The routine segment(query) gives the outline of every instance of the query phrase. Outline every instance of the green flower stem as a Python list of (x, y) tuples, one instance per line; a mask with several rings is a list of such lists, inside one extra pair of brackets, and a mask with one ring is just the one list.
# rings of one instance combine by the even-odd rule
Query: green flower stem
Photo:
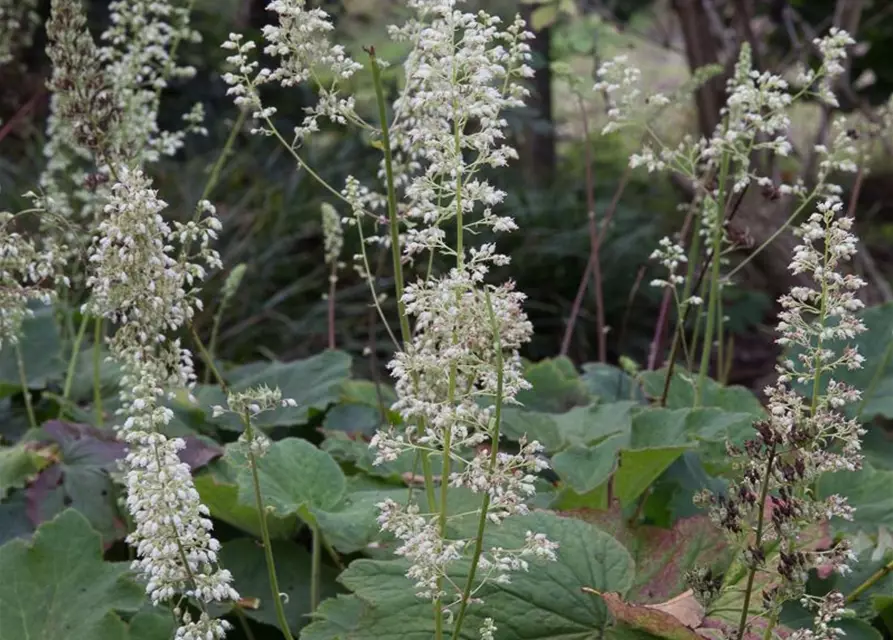
[(219, 181), (222, 169), (232, 151), (235, 141), (245, 122), (247, 117), (247, 110), (240, 110), (239, 114), (217, 159), (214, 164), (204, 188), (200, 200), (207, 200)]
[(699, 408), (708, 371), (714, 338), (717, 310), (719, 303), (720, 289), (719, 285), (722, 249), (723, 228), (725, 219), (725, 194), (730, 162), (729, 154), (727, 150), (722, 157), (718, 180), (718, 197), (716, 201), (716, 220), (712, 238), (712, 259), (709, 290), (710, 289), (701, 360), (698, 375), (698, 379), (694, 395), (694, 408)]
[[(208, 199), (219, 181), (220, 176), (223, 166), (231, 153), (237, 136), (243, 125), (247, 117), (247, 111), (241, 110), (212, 168), (199, 199), (200, 202)], [(195, 208), (192, 220), (194, 223), (198, 222), (201, 216), (203, 209), (197, 204)], [(189, 247), (184, 245), (181, 249), (179, 258), (180, 262), (184, 262)]]
[[(277, 620), (281, 630), (286, 640), (294, 640), (288, 625), (278, 581), (267, 520), (267, 514), (261, 492), (256, 455), (251, 450), (251, 444), (253, 440), (253, 429), (250, 424), (250, 418), (244, 414), (243, 419), (246, 429), (246, 437), (248, 441), (248, 460), (252, 475), (252, 480), (255, 500), (261, 532), (269, 581), (274, 603)], [(314, 588), (311, 584), (311, 593)]]
[(731, 371), (734, 363), (733, 361), (735, 350), (735, 339), (734, 335), (729, 335), (726, 350), (725, 368), (720, 375), (720, 382), (724, 385), (728, 385), (731, 374)]
[[(692, 370), (694, 365), (693, 358), (697, 351), (703, 319), (703, 313), (698, 310), (695, 320), (691, 341), (689, 356), (687, 360), (687, 366), (689, 370)], [(707, 294), (706, 290), (707, 284), (707, 280), (702, 280), (699, 290), (699, 296), (703, 301)]]
[(717, 302), (717, 334), (716, 338), (717, 350), (716, 364), (717, 380), (722, 381), (723, 373), (725, 370), (725, 362), (728, 355), (725, 348), (724, 337), (725, 332), (724, 311), (722, 297), (722, 287), (720, 283), (718, 287), (719, 296)]
[[(700, 232), (701, 218), (692, 211), (690, 214), (693, 218), (693, 223), (692, 237), (687, 258), (687, 272), (683, 286), (682, 309), (677, 319), (676, 326), (671, 343), (671, 347), (667, 361), (667, 371), (664, 383), (664, 387), (659, 402), (659, 406), (665, 406), (671, 383), (677, 355), (682, 334), (685, 330), (685, 325), (691, 305), (687, 301), (694, 286), (695, 268), (699, 261), (701, 249), (701, 236)], [(681, 235), (685, 236), (685, 229), (689, 225), (687, 220)]]
[(319, 606), (320, 598), (320, 588), (321, 534), (317, 525), (311, 525), (312, 537), (311, 574), (310, 597), (310, 609), (311, 613), (315, 612)]
[(340, 571), (344, 571), (346, 567), (339, 554), (327, 539), (321, 530), (317, 530), (320, 543), (322, 547), (330, 557), (336, 567)]
[[(274, 602), (276, 617), (281, 630), (286, 640), (294, 640), (287, 622), (278, 581), (267, 520), (267, 514), (261, 491), (258, 470), (257, 459), (250, 446), (254, 439), (253, 428), (250, 421), (250, 416), (246, 413), (241, 416), (248, 444), (248, 452), (247, 456), (252, 476), (255, 504), (258, 511), (258, 517), (261, 533), (269, 582)], [(212, 372), (225, 394), (229, 395), (229, 389), (227, 384), (217, 368), (207, 349), (200, 339), (194, 327), (190, 326), (192, 337), (201, 354), (206, 365)]]
[[(448, 489), (451, 470), (451, 441), (452, 429), (449, 427), (444, 430), (441, 478), (440, 485), (440, 500), (436, 507), (438, 514), (438, 529), (441, 540), (446, 539)], [(444, 613), (439, 595), (434, 601), (435, 613), (435, 639), (439, 640), (443, 637)], [(449, 379), (448, 402), (451, 406), (454, 405), (457, 373), (455, 363), (450, 367)], [(442, 590), (444, 580), (443, 576), (439, 576), (437, 582), (438, 591)], [(435, 504), (431, 503), (430, 508), (435, 510)]]
[[(448, 509), (448, 492), (451, 469), (451, 444), (452, 429), (449, 425), (444, 432), (440, 492), (440, 502), (438, 506), (438, 527), (441, 540), (446, 538), (447, 515)], [(456, 175), (456, 231), (457, 235), (456, 246), (456, 256), (457, 270), (461, 270), (464, 263), (464, 227), (462, 203), (462, 172)], [(435, 600), (435, 639), (439, 640), (443, 637), (444, 613), (439, 595)], [(448, 402), (450, 406), (454, 406), (457, 380), (457, 368), (454, 363), (450, 368), (448, 394)], [(461, 132), (459, 120), (454, 119), (453, 125), (454, 143), (454, 151), (457, 156), (461, 156)], [(442, 588), (444, 577), (440, 576), (437, 582), (439, 592)], [(454, 100), (453, 106), (454, 112), (459, 110)], [(454, 331), (453, 339), (454, 344), (458, 339)]]
[(772, 636), (772, 632), (777, 625), (779, 616), (779, 612), (774, 611), (770, 616), (765, 629), (763, 636), (763, 640), (771, 640)]
[(38, 425), (29, 389), (24, 360), (19, 343), (13, 343), (17, 365), (18, 373), (27, 415), (30, 427), (36, 429)]
[(851, 592), (846, 598), (845, 602), (848, 604), (855, 602), (859, 597), (878, 582), (893, 572), (893, 559), (891, 561), (876, 571), (868, 578)]
[[(373, 48), (369, 48), (367, 52), (369, 56), (380, 121), (385, 168), (392, 259), (395, 283), (395, 293), (402, 339), (405, 346), (411, 342), (411, 331), (403, 300), (404, 277), (400, 252), (399, 229), (397, 217), (397, 206), (392, 154), (388, 119), (380, 68)], [(436, 503), (433, 474), (429, 453), (423, 450), (420, 455), (428, 502), (432, 509)], [(419, 424), (419, 432), (423, 431), (425, 425)]]
[[(821, 331), (817, 340), (816, 351), (813, 366), (815, 371), (814, 376), (810, 411), (813, 416), (816, 414), (820, 397), (821, 377), (823, 366), (822, 362), (823, 338)], [(819, 325), (823, 330), (827, 323), (827, 309), (828, 287), (827, 278), (823, 277), (819, 316)], [(823, 271), (827, 274), (828, 263), (830, 259), (828, 243), (825, 243), (823, 255)]]
[(408, 344), (411, 335), (408, 318), (403, 300), (404, 278), (400, 253), (399, 228), (399, 222), (397, 218), (397, 201), (393, 170), (393, 162), (388, 119), (380, 68), (374, 51), (371, 47), (368, 52), (375, 90), (380, 122), (387, 188), (387, 204), (395, 287), (401, 331), (404, 343)]
[[(489, 493), (485, 493), (483, 498), (479, 517), (474, 550), (468, 576), (454, 624), (452, 640), (459, 640), (461, 631), (471, 594), (474, 587), (474, 580), (482, 553), (484, 535), (490, 502)], [(504, 378), (502, 349), (498, 326), (489, 293), (485, 290), (489, 316), (494, 333), (494, 339), (496, 343), (497, 365), (497, 390), (496, 394), (493, 433), (491, 437), (491, 445), (489, 465), (489, 472), (493, 473), (497, 465), (503, 398)]]
[[(759, 511), (755, 534), (754, 547), (760, 549), (762, 542), (766, 500), (767, 500), (770, 480), (773, 472), (772, 468), (775, 460), (775, 445), (772, 445), (767, 461), (767, 467), (763, 481), (759, 500), (757, 507)], [(743, 640), (745, 634), (755, 578), (758, 570), (757, 563), (753, 560), (750, 567), (744, 594), (744, 599), (738, 629), (736, 635), (736, 640)]]
[(101, 382), (101, 362), (102, 354), (101, 350), (104, 333), (104, 320), (101, 318), (96, 318), (94, 325), (93, 366), (93, 401), (96, 420), (96, 427), (102, 427), (104, 419)]
[[(88, 316), (84, 315), (81, 320), (78, 330), (75, 336), (63, 386), (62, 398), (65, 400), (69, 399), (77, 362), (83, 340), (89, 320)], [(60, 416), (63, 409), (60, 406)]]

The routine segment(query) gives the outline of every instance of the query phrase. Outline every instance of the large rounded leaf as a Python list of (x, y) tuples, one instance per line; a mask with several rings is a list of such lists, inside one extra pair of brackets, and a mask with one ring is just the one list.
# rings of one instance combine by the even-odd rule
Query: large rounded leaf
[[(268, 452), (258, 460), (258, 473), (264, 504), (275, 516), (284, 517), (296, 514), (308, 523), (313, 523), (312, 508), (331, 510), (342, 500), (346, 486), (346, 480), (337, 462), (327, 453), (319, 449), (308, 441), (296, 438), (288, 438), (272, 444)], [(255, 505), (253, 475), (247, 464), (242, 464), (239, 469), (237, 480), (240, 502), (245, 505)]]
[[(213, 517), (260, 538), (261, 532), (258, 511), (254, 502), (249, 505), (239, 502), (238, 497), (239, 489), (235, 482), (230, 482), (214, 473), (205, 473), (196, 477), (194, 483), (203, 503), (208, 507)], [(297, 529), (297, 517), (293, 515), (285, 518), (268, 515), (267, 520), (268, 531), (272, 539), (287, 539), (292, 537)]]
[(582, 425), (563, 432), (574, 434), (575, 444), (553, 457), (553, 469), (574, 494), (566, 493), (561, 500), (562, 505), (607, 506), (607, 480), (613, 478), (613, 495), (623, 506), (633, 502), (677, 459), (690, 449), (701, 448), (706, 454), (722, 452), (719, 457), (723, 459), (725, 443), (729, 441), (739, 442), (751, 431), (752, 415), (747, 413), (733, 413), (714, 408), (688, 409), (636, 408), (629, 402), (603, 405), (580, 416)]
[[(487, 585), (478, 595), (485, 601), (469, 608), (461, 638), (476, 640), (483, 618), (492, 617), (498, 627), (497, 636), (502, 640), (584, 640), (600, 638), (609, 617), (601, 598), (584, 592), (582, 588), (625, 593), (633, 583), (633, 561), (626, 549), (612, 537), (588, 523), (547, 513), (535, 513), (528, 516), (510, 519), (500, 527), (494, 527), (487, 536), (486, 545), (515, 548), (522, 545), (527, 530), (545, 533), (560, 544), (558, 561), (553, 563), (532, 563), (528, 573), (513, 573), (510, 585)], [(341, 577), (342, 582), (354, 592), (354, 597), (341, 597), (326, 603), (318, 612), (318, 620), (306, 628), (302, 639), (318, 640), (431, 640), (434, 629), (430, 602), (417, 598), (411, 581), (405, 577), (406, 565), (403, 561), (360, 560), (353, 563)], [(449, 576), (462, 585), (469, 569), (466, 564), (458, 567)]]
[(565, 411), (575, 406), (586, 404), (590, 401), (589, 393), (571, 360), (564, 356), (552, 359), (547, 359), (525, 366), (525, 377), (532, 387), (517, 393), (517, 400), (529, 410), (552, 412)]
[(893, 471), (879, 470), (865, 463), (862, 469), (855, 471), (844, 471), (826, 474), (821, 477), (818, 484), (818, 495), (823, 498), (837, 493), (847, 498), (850, 505), (856, 509), (853, 520), (834, 519), (833, 524), (839, 529), (850, 532), (862, 530), (874, 533), (878, 527), (893, 527)]
[[(764, 415), (764, 410), (758, 398), (749, 390), (741, 386), (724, 386), (718, 382), (708, 378), (705, 383), (700, 403), (701, 407), (715, 407), (731, 412), (752, 414), (756, 418)], [(689, 408), (695, 406), (695, 389), (698, 376), (677, 367), (674, 371), (667, 394), (666, 403), (667, 408)], [(641, 372), (640, 377), (647, 395), (657, 399), (662, 395), (668, 370), (663, 369), (656, 371)]]
[(628, 599), (640, 603), (660, 603), (682, 594), (688, 587), (684, 577), (688, 571), (698, 567), (714, 568), (719, 574), (729, 564), (731, 551), (723, 532), (705, 516), (697, 516), (678, 520), (668, 529), (645, 525), (631, 526), (621, 510), (616, 506), (610, 510), (600, 511), (586, 511), (569, 514), (593, 523), (619, 540), (629, 551), (634, 559), (636, 567), (635, 584), (627, 595)]
[[(302, 424), (306, 423), (311, 410), (322, 411), (339, 400), (342, 386), (349, 378), (351, 359), (346, 352), (329, 350), (306, 359), (287, 362), (256, 362), (241, 366), (225, 374), (234, 393), (264, 385), (281, 390), (283, 397), (295, 400), (297, 407), (280, 407), (260, 414), (253, 419), (254, 426), (264, 428)], [(214, 405), (225, 405), (225, 398), (218, 385), (202, 385), (194, 393), (200, 405), (206, 409)], [(243, 428), (240, 417), (230, 412), (208, 420), (223, 428), (241, 432)]]
[(57, 638), (68, 640), (127, 640), (127, 627), (114, 611), (137, 611), (144, 602), (143, 590), (128, 577), (128, 565), (124, 563), (107, 563), (102, 560), (101, 539), (84, 517), (74, 510), (67, 510), (39, 528), (30, 544), (21, 540), (14, 540), (0, 548), (0, 635), (0, 640), (46, 639)]
[[(28, 387), (34, 389), (45, 388), (50, 380), (62, 377), (66, 366), (61, 356), (61, 342), (52, 306), (40, 306), (34, 310), (33, 317), (26, 319), (23, 325), (18, 345), (25, 365), (25, 377)], [(0, 398), (22, 390), (15, 349), (6, 340), (0, 350)]]

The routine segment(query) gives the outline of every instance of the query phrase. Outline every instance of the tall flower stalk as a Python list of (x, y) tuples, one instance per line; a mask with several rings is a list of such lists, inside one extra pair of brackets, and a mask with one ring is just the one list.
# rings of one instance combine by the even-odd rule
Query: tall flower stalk
[(184, 128), (174, 131), (163, 131), (158, 124), (160, 93), (173, 79), (192, 76), (194, 69), (176, 63), (176, 51), (182, 41), (196, 41), (200, 37), (189, 25), (190, 9), (166, 0), (115, 1), (109, 5), (111, 26), (96, 43), (87, 27), (86, 14), (80, 0), (52, 0), (50, 19), (47, 24), (48, 52), (53, 68), (48, 84), (51, 94), (45, 151), (47, 165), (40, 179), (44, 209), (71, 222), (64, 230), (68, 241), (77, 248), (89, 241), (106, 200), (116, 165), (142, 167), (178, 152), (188, 133), (204, 133), (201, 123), (203, 114), (200, 104), (183, 116)]
[(860, 368), (864, 358), (847, 342), (866, 329), (855, 313), (863, 307), (856, 294), (864, 284), (861, 278), (843, 270), (857, 250), (850, 217), (840, 217), (841, 203), (827, 200), (819, 204), (817, 210), (796, 230), (801, 240), (789, 268), (793, 274), (811, 273), (814, 286), (795, 288), (782, 298), (777, 342), (796, 353), (778, 366), (778, 382), (765, 390), (769, 398), (768, 417), (755, 425), (757, 435), (741, 448), (731, 447), (740, 476), (724, 494), (703, 496), (715, 521), (741, 546), (747, 574), (742, 608), (735, 638), (742, 639), (757, 618), (764, 621), (767, 638), (778, 621), (784, 602), (799, 599), (803, 605), (817, 612), (814, 630), (798, 630), (796, 637), (834, 639), (841, 633), (830, 625), (844, 614), (844, 596), (834, 591), (821, 598), (806, 595), (805, 585), (810, 569), (848, 573), (854, 557), (845, 538), (828, 549), (815, 549), (808, 530), (831, 517), (852, 518), (853, 510), (839, 494), (819, 499), (812, 488), (823, 473), (855, 470), (861, 467), (860, 438), (865, 432), (856, 419), (848, 419), (840, 412), (844, 406), (860, 401), (860, 391), (834, 378), (836, 370)]
[[(129, 445), (125, 463), (126, 503), (136, 528), (126, 539), (136, 548), (138, 557), (133, 566), (146, 581), (146, 590), (154, 604), (170, 603), (180, 623), (175, 636), (184, 640), (204, 640), (224, 637), (230, 623), (210, 617), (207, 604), (237, 600), (230, 573), (218, 566), (219, 543), (213, 536), (209, 511), (201, 502), (188, 466), (177, 457), (185, 444), (181, 438), (168, 438), (164, 432), (174, 413), (160, 401), (168, 393), (195, 385), (192, 354), (172, 334), (186, 326), (201, 306), (197, 286), (205, 277), (207, 268), (220, 268), (219, 254), (210, 246), (221, 226), (208, 202), (201, 221), (169, 224), (160, 215), (166, 204), (158, 198), (145, 174), (122, 165), (114, 171), (120, 180), (111, 187), (111, 197), (89, 251), (87, 285), (91, 295), (83, 311), (118, 326), (109, 343), (111, 355), (122, 368), (119, 436)], [(176, 252), (175, 245), (197, 246), (195, 255)], [(189, 598), (200, 608), (196, 619), (186, 605)]]
[[(689, 353), (687, 360), (698, 362), (694, 404), (700, 403), (715, 344), (724, 344), (722, 303), (723, 289), (731, 283), (731, 277), (817, 202), (838, 197), (842, 189), (830, 180), (837, 171), (855, 172), (857, 151), (842, 122), (836, 121), (831, 144), (815, 146), (814, 152), (820, 159), (818, 170), (809, 185), (802, 179), (786, 182), (772, 178), (755, 159), (761, 156), (789, 157), (793, 149), (789, 139), (791, 106), (806, 97), (836, 105), (836, 99), (830, 88), (833, 79), (842, 72), (847, 47), (855, 42), (847, 33), (833, 28), (826, 37), (814, 40), (823, 60), (818, 69), (802, 70), (793, 85), (779, 75), (754, 70), (749, 46), (744, 43), (728, 86), (728, 99), (719, 124), (711, 137), (698, 139), (687, 136), (676, 146), (669, 146), (648, 123), (649, 117), (669, 102), (663, 94), (646, 95), (639, 85), (640, 73), (623, 57), (606, 62), (599, 68), (596, 89), (607, 95), (609, 121), (603, 132), (635, 127), (644, 120), (647, 144), (630, 158), (631, 167), (645, 166), (650, 172), (671, 171), (693, 182), (699, 215), (685, 253), (681, 240), (665, 239), (653, 256), (669, 271), (668, 276), (654, 280), (653, 285), (672, 289), (677, 321), (669, 365), (671, 373), (680, 342), (684, 341), (684, 324), (690, 312), (703, 308), (703, 330), (700, 357)], [(730, 252), (740, 247), (728, 233), (729, 221), (741, 204), (746, 189), (757, 187), (770, 202), (783, 198), (792, 200), (790, 217), (771, 238), (725, 275), (722, 271)], [(694, 281), (701, 265), (705, 295), (698, 295)], [(676, 271), (684, 254), (688, 267), (684, 277)]]
[[(546, 467), (539, 443), (522, 441), (518, 454), (499, 451), (500, 411), (526, 386), (518, 350), (530, 338), (531, 328), (522, 308), (524, 298), (511, 284), (489, 284), (491, 268), (509, 264), (492, 242), (470, 244), (480, 234), (515, 230), (513, 218), (495, 212), (506, 195), (486, 181), (485, 171), (503, 166), (517, 154), (505, 141), (505, 110), (522, 105), (526, 91), (520, 81), (530, 76), (528, 35), (520, 18), (506, 25), (484, 11), (464, 12), (454, 0), (411, 0), (406, 4), (413, 14), (405, 24), (389, 28), (390, 36), (408, 47), (400, 92), (390, 109), (384, 98), (380, 61), (373, 49), (367, 49), (377, 100), (378, 127), (369, 124), (358, 112), (354, 100), (341, 94), (341, 84), (362, 68), (327, 38), (332, 25), (324, 11), (308, 8), (303, 0), (270, 2), (279, 23), (265, 28), (265, 53), (279, 59), (277, 69), (262, 68), (253, 57), (254, 44), (234, 33), (226, 44), (234, 70), (225, 76), (237, 103), (253, 110), (258, 133), (273, 136), (286, 146), (301, 169), (320, 179), (301, 156), (301, 146), (318, 128), (321, 120), (353, 125), (377, 138), (384, 153), (380, 174), (384, 193), (380, 195), (348, 176), (343, 189), (323, 183), (332, 194), (349, 205), (353, 215), (345, 220), (361, 229), (366, 220), (385, 221), (388, 231), (361, 240), (391, 246), (401, 341), (389, 367), (396, 382), (397, 402), (392, 406), (403, 422), (378, 432), (372, 440), (377, 464), (404, 456), (419, 456), (425, 480), (424, 502), (414, 495), (405, 503), (389, 500), (380, 504), (379, 524), (400, 541), (395, 553), (411, 562), (407, 573), (418, 596), (432, 601), (434, 638), (459, 637), (467, 608), (478, 603), (483, 584), (510, 582), (512, 571), (527, 570), (530, 559), (555, 560), (557, 544), (532, 531), (517, 549), (486, 548), (485, 528), (527, 511), (526, 501), (533, 495), (535, 474)], [(319, 96), (289, 142), (272, 119), (276, 110), (263, 104), (259, 89), (269, 81), (288, 86), (303, 82), (313, 83)], [(450, 489), (459, 487), (482, 494), (479, 530), (474, 538), (450, 537)], [(411, 279), (403, 271), (422, 256), (447, 258), (453, 265), (447, 272)], [(459, 585), (448, 576), (462, 558), (472, 559), (468, 583)], [(491, 638), (496, 629), (490, 620), (480, 632)]]

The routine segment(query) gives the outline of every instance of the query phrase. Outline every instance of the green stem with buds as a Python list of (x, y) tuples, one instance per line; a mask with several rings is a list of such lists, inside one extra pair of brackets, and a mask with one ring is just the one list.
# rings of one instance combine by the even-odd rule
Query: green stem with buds
[(694, 408), (699, 407), (701, 402), (708, 371), (714, 338), (714, 331), (721, 292), (719, 287), (723, 232), (725, 217), (725, 195), (730, 162), (729, 153), (725, 152), (722, 157), (718, 180), (718, 196), (716, 200), (716, 214), (715, 227), (712, 231), (712, 259), (710, 279), (710, 289), (701, 359), (694, 399)]
[[(395, 291), (402, 339), (405, 346), (411, 342), (411, 331), (403, 300), (404, 278), (400, 253), (399, 224), (397, 217), (397, 203), (389, 125), (380, 67), (373, 48), (369, 48), (367, 52), (369, 57), (379, 115), (386, 176), (388, 211), (392, 259), (395, 283)], [(431, 509), (436, 503), (433, 474), (429, 453), (422, 450), (420, 457), (426, 489), (426, 495)], [(420, 425), (420, 431), (424, 428)]]

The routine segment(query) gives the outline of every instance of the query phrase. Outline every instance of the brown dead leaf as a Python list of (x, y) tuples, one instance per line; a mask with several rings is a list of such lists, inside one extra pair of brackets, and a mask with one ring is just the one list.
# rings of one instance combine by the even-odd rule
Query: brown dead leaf
[(694, 597), (693, 591), (689, 590), (665, 602), (656, 604), (635, 604), (627, 602), (617, 593), (603, 593), (584, 587), (583, 591), (600, 596), (617, 622), (649, 633), (668, 640), (701, 640), (696, 630), (700, 625), (704, 616), (704, 610)]

